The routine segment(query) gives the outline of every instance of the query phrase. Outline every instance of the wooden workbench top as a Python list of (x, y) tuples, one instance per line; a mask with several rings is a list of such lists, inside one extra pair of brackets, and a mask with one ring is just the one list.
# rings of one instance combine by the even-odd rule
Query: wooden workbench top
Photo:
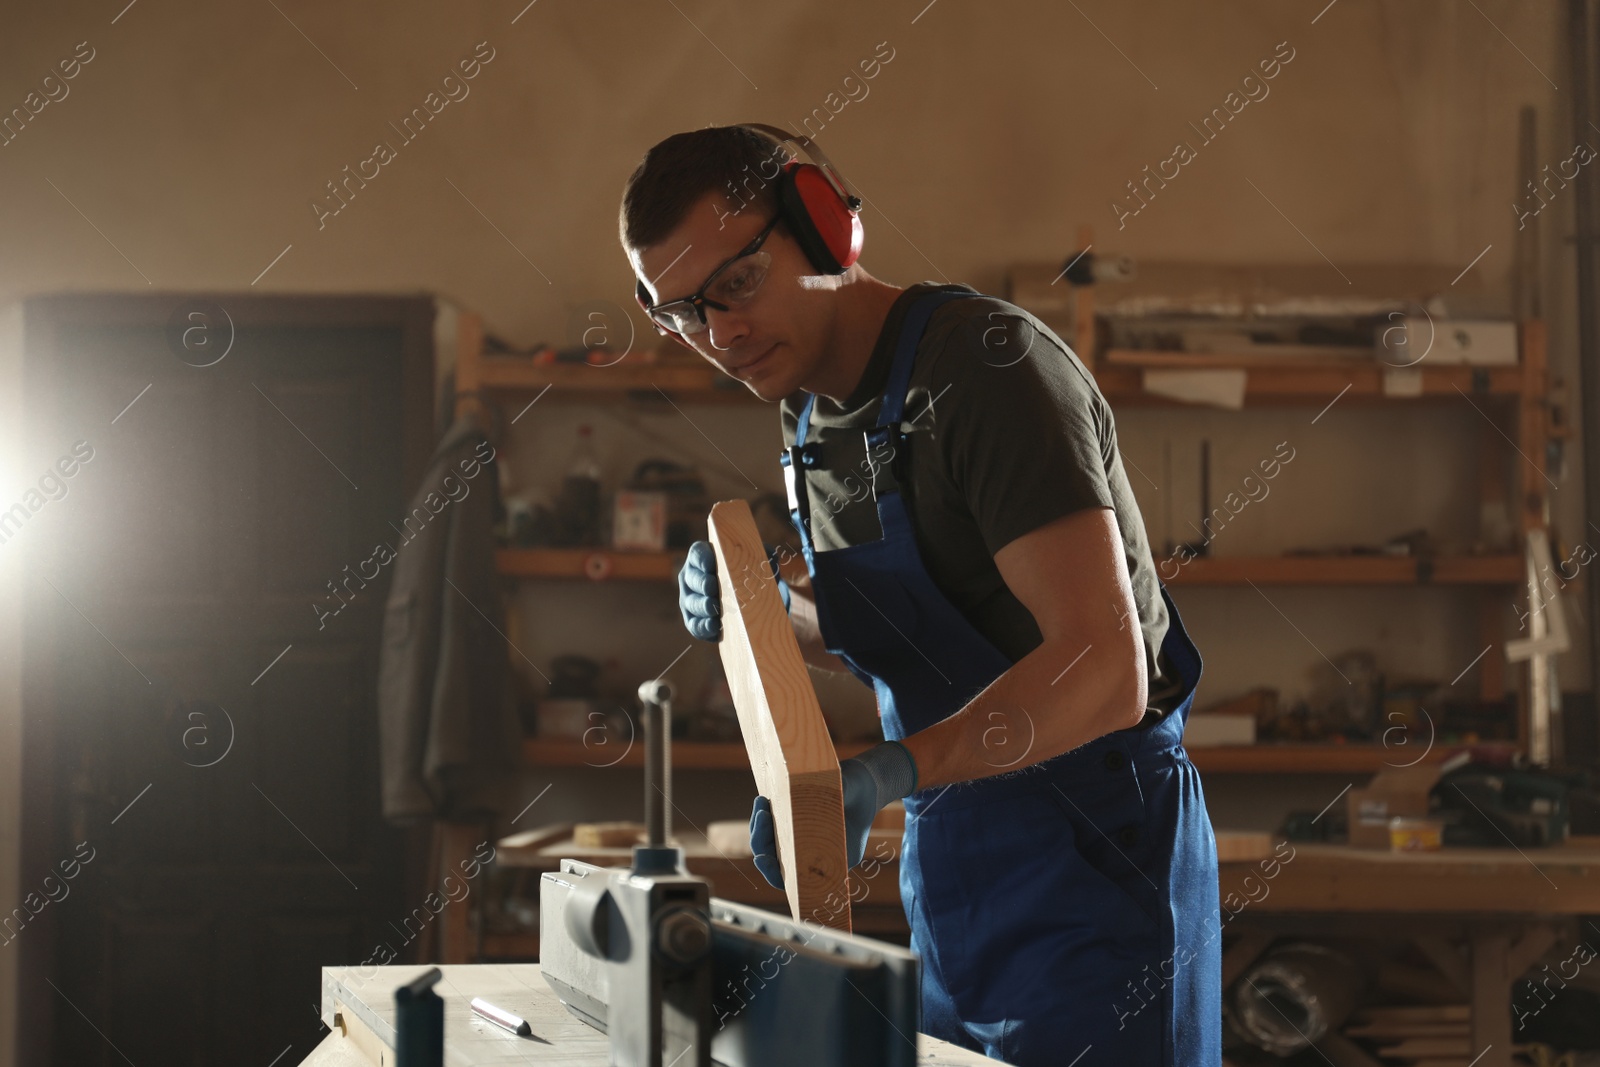
[[(459, 1067), (560, 1064), (564, 1067), (608, 1067), (608, 1039), (569, 1013), (542, 977), (538, 964), (441, 965), (442, 979), (433, 989), (445, 1000), (446, 1066)], [(300, 1066), (305, 1067), (379, 1067), (393, 1062), (394, 989), (426, 972), (429, 966), (390, 966), (361, 968), (323, 967), (322, 1019), (333, 1030)], [(994, 1067), (999, 1062), (918, 1033), (918, 1067)], [(470, 1001), (478, 996), (529, 1021), (534, 1037), (518, 1037), (493, 1026), (471, 1012)]]
[(1342, 845), (1298, 843), (1280, 845), (1277, 862), (1234, 862), (1219, 865), (1222, 893), (1257, 897), (1248, 906), (1253, 910), (1280, 912), (1298, 911), (1496, 913), (1510, 915), (1576, 915), (1600, 912), (1600, 848), (1591, 838), (1545, 848), (1448, 848), (1433, 852), (1395, 852), (1355, 849)]
[[(1356, 849), (1343, 845), (1274, 841), (1264, 836), (1218, 830), (1219, 850), (1225, 857), (1219, 864), (1219, 886), (1225, 911), (1236, 913), (1244, 902), (1253, 913), (1322, 912), (1493, 914), (1509, 916), (1562, 916), (1600, 913), (1600, 837), (1576, 838), (1548, 848), (1448, 848), (1433, 852), (1394, 852)], [(732, 854), (712, 848), (703, 836), (683, 837), (689, 870), (710, 880), (716, 896), (778, 911), (785, 910), (783, 900), (755, 870), (747, 854)], [(499, 862), (553, 870), (567, 856), (603, 866), (626, 866), (631, 860), (630, 848), (577, 848), (562, 827), (550, 827), (546, 832), (521, 835), (527, 847), (501, 848)], [(855, 894), (865, 922), (857, 930), (875, 936), (905, 931), (895, 859), (858, 868), (852, 875), (865, 883)]]

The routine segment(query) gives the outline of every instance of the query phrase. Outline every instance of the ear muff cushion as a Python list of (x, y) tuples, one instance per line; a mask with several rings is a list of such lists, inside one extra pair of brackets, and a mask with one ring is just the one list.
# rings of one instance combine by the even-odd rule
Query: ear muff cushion
[(827, 274), (841, 274), (859, 258), (864, 236), (860, 220), (841, 200), (817, 165), (792, 162), (785, 166), (777, 191), (781, 210), (803, 252), (818, 271)]

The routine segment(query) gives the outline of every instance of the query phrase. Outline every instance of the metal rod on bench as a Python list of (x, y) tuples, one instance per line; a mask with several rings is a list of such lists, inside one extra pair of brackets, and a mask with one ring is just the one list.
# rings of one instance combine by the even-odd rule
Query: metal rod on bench
[(646, 817), (648, 846), (652, 848), (665, 848), (670, 832), (671, 778), (670, 769), (670, 708), (674, 688), (668, 682), (653, 680), (640, 685), (639, 696), (645, 711), (646, 757), (645, 761)]

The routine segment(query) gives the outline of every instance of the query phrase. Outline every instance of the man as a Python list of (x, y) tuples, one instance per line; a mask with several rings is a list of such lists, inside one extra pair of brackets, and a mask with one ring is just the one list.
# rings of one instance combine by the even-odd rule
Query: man
[[(1198, 776), (1180, 742), (1202, 663), (1156, 573), (1118, 450), (1112, 414), (1085, 367), (1043, 323), (1010, 304), (959, 285), (889, 286), (861, 268), (859, 202), (812, 143), (771, 128), (738, 126), (676, 134), (652, 148), (625, 186), (619, 228), (651, 320), (765, 400), (780, 401), (791, 509), (812, 582), (784, 590), (797, 636), (810, 664), (854, 673), (876, 691), (885, 741), (842, 765), (849, 860), (858, 863), (874, 815), (903, 797), (907, 813), (900, 889), (922, 968), (923, 1030), (1018, 1065), (1220, 1064), (1220, 951), (1215, 847)], [(680, 578), (680, 605), (691, 634), (711, 641), (721, 637), (714, 555), (703, 541), (692, 548)], [(769, 805), (758, 797), (750, 833), (764, 875), (779, 885)], [(800, 145), (817, 164), (794, 161), (758, 128)]]

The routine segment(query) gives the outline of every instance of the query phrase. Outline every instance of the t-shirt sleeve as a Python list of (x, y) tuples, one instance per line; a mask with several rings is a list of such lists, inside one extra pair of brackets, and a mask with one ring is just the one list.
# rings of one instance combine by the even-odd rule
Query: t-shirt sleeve
[(1115, 506), (1106, 472), (1109, 452), (1116, 449), (1109, 411), (1085, 369), (1057, 339), (1040, 331), (1029, 319), (1009, 311), (976, 315), (951, 331), (934, 360), (930, 383), (935, 393), (944, 392), (935, 412), (936, 437), (956, 493), (965, 500), (991, 555), (1022, 535), (1081, 509)]

